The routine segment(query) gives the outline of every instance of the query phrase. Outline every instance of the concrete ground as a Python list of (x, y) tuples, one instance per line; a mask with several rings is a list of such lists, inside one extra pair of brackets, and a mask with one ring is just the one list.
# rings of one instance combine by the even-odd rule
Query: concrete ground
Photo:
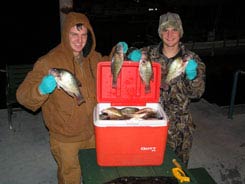
[[(193, 147), (191, 152), (191, 156), (188, 168), (205, 167), (210, 174), (218, 184), (245, 184), (245, 109), (242, 114), (234, 112), (233, 119), (228, 119), (225, 110), (202, 99), (198, 102), (192, 103), (191, 108), (197, 127), (194, 137)], [(34, 114), (24, 111), (18, 111), (13, 113), (13, 119), (15, 131), (8, 130), (7, 111), (5, 108), (0, 111), (0, 184), (57, 184), (56, 173), (56, 164), (51, 154), (49, 147), (48, 132), (43, 123), (42, 117), (41, 113)]]

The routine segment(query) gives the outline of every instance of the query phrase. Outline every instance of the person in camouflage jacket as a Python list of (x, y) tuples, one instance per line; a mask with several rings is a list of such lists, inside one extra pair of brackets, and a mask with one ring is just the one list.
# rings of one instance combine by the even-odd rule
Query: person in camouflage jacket
[[(206, 68), (205, 65), (197, 54), (185, 48), (185, 46), (179, 41), (183, 35), (182, 23), (178, 14), (169, 12), (160, 16), (159, 27), (158, 31), (159, 35), (162, 40), (158, 45), (150, 46), (147, 47), (152, 61), (159, 62), (161, 65), (161, 75), (162, 73), (160, 102), (169, 119), (168, 139), (167, 142), (177, 155), (183, 162), (187, 166), (188, 163), (190, 150), (192, 145), (193, 135), (195, 128), (192, 117), (190, 113), (189, 106), (191, 99), (200, 99), (205, 90), (205, 72)], [(177, 58), (181, 58), (183, 62), (187, 62), (184, 72), (167, 82), (166, 80), (171, 65)]]

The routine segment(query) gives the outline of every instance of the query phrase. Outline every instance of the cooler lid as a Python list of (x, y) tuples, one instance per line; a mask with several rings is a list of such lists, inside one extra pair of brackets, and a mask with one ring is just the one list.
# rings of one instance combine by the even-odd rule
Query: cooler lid
[(117, 82), (117, 88), (112, 88), (111, 61), (104, 61), (98, 63), (97, 68), (97, 97), (98, 103), (111, 103), (112, 106), (135, 106), (133, 105), (143, 106), (147, 103), (155, 103), (159, 102), (160, 93), (161, 73), (161, 67), (159, 63), (153, 62), (152, 63), (153, 70), (154, 74), (153, 80), (151, 80), (150, 85), (151, 90), (150, 93), (145, 93), (145, 86), (140, 77), (138, 70), (139, 62), (124, 61), (123, 65), (118, 77)]

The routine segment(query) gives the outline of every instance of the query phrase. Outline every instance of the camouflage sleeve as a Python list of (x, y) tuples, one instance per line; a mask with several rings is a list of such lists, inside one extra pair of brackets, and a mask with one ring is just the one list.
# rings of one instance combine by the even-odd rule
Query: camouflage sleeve
[(195, 54), (194, 57), (198, 64), (197, 71), (197, 75), (195, 79), (193, 80), (188, 80), (186, 77), (184, 81), (186, 89), (186, 95), (191, 99), (196, 99), (200, 98), (203, 94), (205, 90), (206, 71), (206, 67), (204, 63), (201, 60), (199, 56)]

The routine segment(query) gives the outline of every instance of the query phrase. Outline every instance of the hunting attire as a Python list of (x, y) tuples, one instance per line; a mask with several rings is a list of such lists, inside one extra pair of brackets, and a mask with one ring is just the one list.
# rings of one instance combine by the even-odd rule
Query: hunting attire
[[(159, 35), (162, 40), (158, 45), (148, 46), (147, 49), (149, 52), (151, 60), (161, 63), (161, 85), (160, 102), (169, 119), (169, 123), (168, 136), (167, 142), (177, 155), (183, 162), (187, 166), (189, 158), (189, 155), (192, 144), (193, 137), (193, 133), (195, 129), (195, 125), (193, 121), (192, 117), (190, 113), (189, 106), (191, 99), (196, 99), (200, 98), (203, 94), (205, 90), (205, 73), (206, 67), (197, 54), (189, 50), (180, 42), (176, 45), (179, 49), (178, 53), (174, 56), (170, 58), (166, 57), (163, 52), (164, 41), (162, 37), (162, 31), (166, 31), (166, 28), (170, 27), (179, 32), (180, 39), (183, 35), (183, 29), (181, 20), (178, 14), (168, 12), (160, 17), (159, 23), (159, 27), (158, 31)], [(188, 59), (192, 59), (196, 63), (195, 76), (191, 81), (187, 76), (186, 72), (184, 72), (178, 76), (169, 81), (166, 81), (167, 76), (171, 65), (177, 58), (181, 58), (183, 62), (188, 62)]]
[[(158, 45), (148, 47), (150, 54), (151, 60), (161, 63), (161, 72), (162, 78), (161, 85), (160, 102), (169, 119), (168, 142), (171, 147), (182, 161), (187, 165), (189, 158), (189, 153), (192, 145), (193, 133), (195, 128), (195, 124), (193, 122), (192, 117), (189, 111), (189, 106), (191, 99), (197, 99), (201, 97), (204, 92), (205, 88), (205, 66), (197, 55), (190, 51), (186, 49), (182, 43), (179, 43), (180, 50), (178, 54), (172, 58), (167, 58), (162, 52), (162, 42)], [(165, 81), (170, 66), (175, 59), (179, 57), (183, 59), (189, 56), (193, 57), (198, 64), (197, 77), (193, 80), (187, 80), (184, 73), (172, 80), (171, 80), (168, 85)]]
[[(93, 109), (96, 104), (96, 74), (97, 62), (108, 59), (107, 57), (103, 57), (95, 50), (96, 42), (94, 32), (88, 18), (83, 14), (73, 12), (68, 14), (63, 26), (62, 33), (61, 43), (45, 55), (38, 59), (34, 66), (33, 70), (28, 73), (25, 79), (18, 89), (16, 94), (18, 102), (27, 108), (33, 111), (37, 111), (41, 107), (44, 120), (49, 131), (51, 151), (58, 165), (58, 180), (59, 184), (80, 184), (81, 172), (78, 156), (78, 149), (95, 147), (93, 121), (92, 117)], [(85, 99), (85, 103), (78, 106), (75, 98), (71, 97), (64, 90), (55, 89), (53, 93), (44, 95), (40, 94), (38, 87), (43, 77), (46, 76), (51, 68), (61, 68), (69, 70), (79, 80), (82, 85), (80, 89)], [(88, 35), (86, 44), (82, 52), (78, 57), (74, 57), (73, 51), (69, 43), (69, 30), (77, 24), (81, 24), (88, 29)]]

